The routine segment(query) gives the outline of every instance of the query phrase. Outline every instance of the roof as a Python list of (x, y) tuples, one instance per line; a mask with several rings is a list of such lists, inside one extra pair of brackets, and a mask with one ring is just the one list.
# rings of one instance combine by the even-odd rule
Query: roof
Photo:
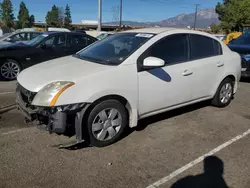
[(133, 32), (140, 33), (150, 33), (157, 34), (167, 31), (179, 29), (181, 28), (162, 27), (151, 27), (153, 28), (148, 28), (136, 29), (124, 31), (124, 32), (128, 32), (135, 33)]
[(211, 37), (219, 41), (219, 39), (212, 35), (208, 33), (201, 31), (193, 30), (182, 28), (178, 28), (162, 27), (156, 27), (152, 28), (148, 28), (138, 29), (123, 31), (126, 33), (126, 32), (129, 33), (147, 33), (158, 34), (169, 31), (174, 31), (176, 30), (177, 32), (182, 31), (185, 33), (192, 34), (197, 34), (209, 37)]

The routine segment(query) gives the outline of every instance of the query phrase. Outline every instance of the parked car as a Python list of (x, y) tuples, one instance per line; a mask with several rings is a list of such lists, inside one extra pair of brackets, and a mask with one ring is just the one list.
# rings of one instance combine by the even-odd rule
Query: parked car
[(231, 32), (233, 33), (229, 33), (228, 36), (227, 34), (223, 42), (228, 45), (230, 42), (230, 41), (235, 39), (242, 35), (242, 32)]
[(47, 32), (38, 36), (32, 40), (26, 43), (21, 43), (11, 44), (0, 46), (0, 75), (1, 79), (12, 80), (16, 78), (20, 71), (28, 67), (41, 62), (53, 59), (60, 57), (71, 55), (77, 52), (83, 48), (97, 41), (97, 39), (85, 34), (80, 33), (66, 32)]
[(14, 31), (16, 32), (8, 33), (7, 33), (1, 36), (0, 39), (0, 45), (3, 45), (12, 43), (21, 42), (25, 42), (31, 40), (41, 34), (41, 32), (31, 31)]
[(250, 77), (250, 33), (245, 33), (236, 39), (232, 40), (228, 45), (231, 50), (236, 52), (239, 53), (242, 59), (242, 65), (241, 63), (242, 69), (241, 76), (244, 77)]
[(107, 32), (99, 34), (96, 38), (99, 40), (105, 39), (105, 38), (114, 34), (115, 33), (110, 33)]
[(209, 99), (215, 107), (224, 107), (229, 105), (233, 96), (236, 92), (241, 73), (241, 57), (236, 53), (231, 51), (223, 42), (209, 34), (197, 31), (165, 28), (150, 28), (146, 29), (132, 30), (118, 33), (87, 47), (74, 55), (54, 60), (31, 67), (18, 74), (17, 99), (17, 105), (28, 121), (36, 121), (41, 126), (50, 132), (70, 136), (76, 134), (76, 142), (89, 141), (92, 146), (102, 147), (116, 142), (122, 135), (127, 127), (136, 127), (139, 119)]

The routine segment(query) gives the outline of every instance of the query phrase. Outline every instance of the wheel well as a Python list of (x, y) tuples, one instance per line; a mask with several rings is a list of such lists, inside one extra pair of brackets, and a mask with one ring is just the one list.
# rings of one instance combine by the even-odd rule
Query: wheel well
[(104, 96), (94, 101), (88, 108), (84, 116), (85, 121), (86, 119), (86, 117), (96, 105), (106, 100), (110, 100), (111, 99), (119, 101), (127, 110), (129, 116), (129, 120), (132, 115), (132, 109), (130, 104), (129, 103), (127, 99), (119, 95), (106, 95), (108, 96)]
[(103, 97), (102, 97), (93, 102), (91, 106), (93, 105), (94, 106), (99, 103), (106, 100), (112, 99), (116, 100), (120, 102), (121, 102), (125, 107), (128, 102), (125, 98), (119, 95), (108, 95)]
[(236, 78), (235, 80), (235, 76), (231, 75), (229, 75), (224, 79), (229, 78), (234, 82), (235, 82)]

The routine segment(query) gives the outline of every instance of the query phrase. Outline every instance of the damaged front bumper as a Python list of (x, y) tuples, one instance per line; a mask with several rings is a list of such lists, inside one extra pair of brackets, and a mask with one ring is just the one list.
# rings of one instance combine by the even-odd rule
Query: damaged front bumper
[(54, 133), (71, 137), (71, 136), (75, 135), (78, 143), (83, 141), (83, 136), (82, 123), (83, 117), (86, 111), (90, 104), (86, 103), (71, 104), (59, 106), (51, 107), (42, 107), (30, 105), (33, 99), (36, 94), (28, 91), (24, 88), (18, 84), (17, 91), (16, 102), (18, 110), (24, 115), (26, 122), (33, 122), (38, 128), (51, 132), (49, 133)]

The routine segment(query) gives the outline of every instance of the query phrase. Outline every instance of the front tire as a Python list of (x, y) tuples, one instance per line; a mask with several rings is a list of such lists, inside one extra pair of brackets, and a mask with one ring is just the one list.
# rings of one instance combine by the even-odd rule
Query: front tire
[(232, 79), (228, 78), (227, 78), (223, 80), (218, 88), (216, 93), (213, 99), (212, 100), (212, 105), (217, 107), (222, 108), (228, 106), (230, 104), (233, 97), (233, 91), (234, 85)]
[(91, 145), (93, 146), (100, 147), (104, 147), (112, 144), (119, 140), (124, 132), (124, 131), (128, 124), (128, 114), (126, 109), (124, 105), (122, 105), (119, 101), (115, 100), (108, 100), (100, 103), (95, 106), (90, 112), (87, 121), (87, 128), (89, 140)]
[(16, 61), (11, 59), (6, 59), (6, 61), (5, 59), (1, 65), (0, 63), (0, 78), (4, 80), (10, 81), (11, 80), (15, 80), (20, 72), (21, 72), (21, 68), (20, 64)]

